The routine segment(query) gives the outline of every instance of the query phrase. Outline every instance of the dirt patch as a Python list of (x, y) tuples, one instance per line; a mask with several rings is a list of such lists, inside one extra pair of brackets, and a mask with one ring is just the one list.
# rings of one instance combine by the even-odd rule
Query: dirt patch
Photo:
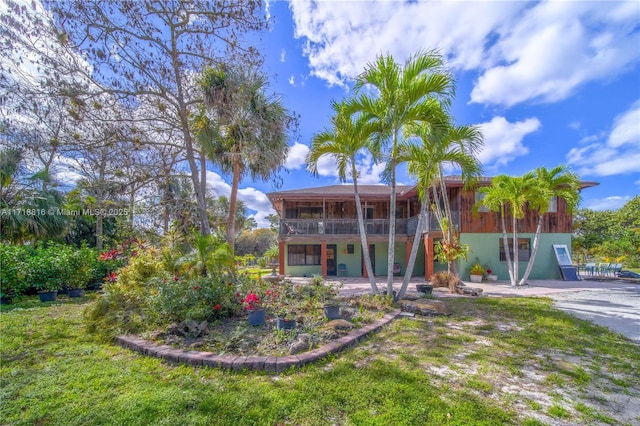
[[(308, 350), (313, 350), (347, 335), (352, 329), (362, 327), (375, 322), (390, 310), (374, 304), (361, 304), (358, 297), (340, 301), (340, 319), (332, 321), (326, 318), (321, 310), (296, 316), (296, 326), (290, 330), (277, 330), (277, 317), (267, 315), (265, 323), (259, 326), (250, 326), (245, 316), (229, 318), (223, 321), (208, 324), (206, 330), (199, 336), (182, 335), (178, 333), (171, 333), (168, 329), (158, 330), (141, 336), (159, 344), (166, 344), (177, 348), (211, 352), (217, 355), (258, 356), (284, 356), (299, 352), (300, 335), (304, 337)], [(168, 328), (181, 328), (174, 325)]]

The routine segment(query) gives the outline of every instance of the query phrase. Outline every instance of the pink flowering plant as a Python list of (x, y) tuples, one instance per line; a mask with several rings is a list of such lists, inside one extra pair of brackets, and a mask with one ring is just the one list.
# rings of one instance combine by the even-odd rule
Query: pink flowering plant
[(257, 294), (252, 291), (250, 291), (242, 300), (241, 302), (244, 310), (249, 311), (256, 311), (262, 309), (261, 299)]

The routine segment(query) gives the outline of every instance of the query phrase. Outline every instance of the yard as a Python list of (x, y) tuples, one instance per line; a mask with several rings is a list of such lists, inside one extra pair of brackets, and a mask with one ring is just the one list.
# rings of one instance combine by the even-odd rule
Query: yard
[(239, 373), (212, 369), (170, 365), (95, 339), (84, 331), (82, 313), (92, 294), (76, 303), (62, 297), (58, 302), (43, 304), (30, 297), (9, 307), (3, 306), (0, 322), (0, 417), (4, 425), (77, 425), (94, 424), (229, 425), (416, 424), (487, 424), (640, 424), (640, 347), (611, 332), (553, 309), (548, 299), (523, 298), (446, 300), (454, 315), (440, 318), (408, 318), (397, 320), (356, 347), (316, 365), (278, 375), (249, 372)]

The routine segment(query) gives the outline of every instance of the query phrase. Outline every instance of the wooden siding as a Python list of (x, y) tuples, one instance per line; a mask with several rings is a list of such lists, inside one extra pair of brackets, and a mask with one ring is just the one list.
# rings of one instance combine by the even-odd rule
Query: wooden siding
[[(460, 233), (502, 233), (502, 228), (500, 214), (492, 212), (480, 212), (473, 214), (472, 209), (475, 202), (475, 192), (471, 191), (461, 191), (459, 198), (460, 202), (461, 221), (460, 228)], [(572, 215), (567, 213), (565, 200), (559, 199), (557, 205), (557, 212), (545, 213), (543, 220), (542, 233), (572, 233)], [(525, 233), (535, 233), (538, 221), (538, 216), (536, 212), (527, 209), (524, 218), (518, 220), (518, 232)], [(507, 232), (512, 232), (511, 219), (510, 214), (505, 217)]]
[[(459, 211), (460, 233), (498, 233), (502, 232), (500, 217), (499, 213), (487, 212), (479, 212), (473, 215), (472, 210), (475, 203), (475, 191), (466, 191), (458, 187), (447, 188), (451, 209), (457, 222)], [(308, 212), (315, 209), (316, 215), (312, 217), (320, 220), (337, 219), (357, 219), (355, 200), (326, 201), (312, 200), (305, 201), (297, 200), (282, 200), (282, 206), (285, 213), (285, 219), (311, 219)], [(557, 212), (544, 214), (542, 233), (572, 233), (572, 215), (567, 213), (565, 200), (559, 199), (557, 205)], [(416, 216), (419, 212), (420, 204), (416, 197), (397, 201), (398, 208), (402, 210), (402, 218), (407, 219)], [(388, 219), (389, 201), (368, 201), (362, 200), (363, 207), (373, 207), (373, 219)], [(538, 217), (534, 211), (527, 211), (525, 217), (518, 222), (518, 231), (525, 233), (533, 233), (536, 229)], [(507, 232), (511, 232), (511, 219), (507, 216)]]
[[(291, 219), (304, 219), (300, 216), (300, 212), (306, 209), (314, 208), (322, 210), (324, 204), (324, 219), (353, 219), (357, 218), (355, 200), (335, 201), (301, 201), (290, 201), (284, 200), (283, 205), (285, 216), (284, 218)], [(400, 218), (407, 219), (417, 215), (420, 210), (420, 203), (416, 198), (409, 200), (397, 200), (397, 209), (403, 213)], [(389, 201), (368, 201), (362, 200), (362, 208), (373, 208), (373, 215), (372, 219), (388, 219)]]

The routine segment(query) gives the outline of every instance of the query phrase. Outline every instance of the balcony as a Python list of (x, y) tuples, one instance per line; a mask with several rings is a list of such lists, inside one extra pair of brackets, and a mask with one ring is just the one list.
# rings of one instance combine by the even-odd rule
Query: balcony
[[(280, 219), (280, 236), (307, 235), (359, 235), (358, 219)], [(368, 235), (388, 235), (389, 229), (389, 219), (371, 219), (365, 221), (365, 230)], [(396, 235), (414, 235), (417, 228), (418, 216), (407, 219), (396, 219)], [(423, 225), (423, 233), (426, 232), (440, 229), (435, 216), (427, 214), (427, 219)], [(454, 213), (453, 220), (455, 225), (458, 223), (459, 215)]]

